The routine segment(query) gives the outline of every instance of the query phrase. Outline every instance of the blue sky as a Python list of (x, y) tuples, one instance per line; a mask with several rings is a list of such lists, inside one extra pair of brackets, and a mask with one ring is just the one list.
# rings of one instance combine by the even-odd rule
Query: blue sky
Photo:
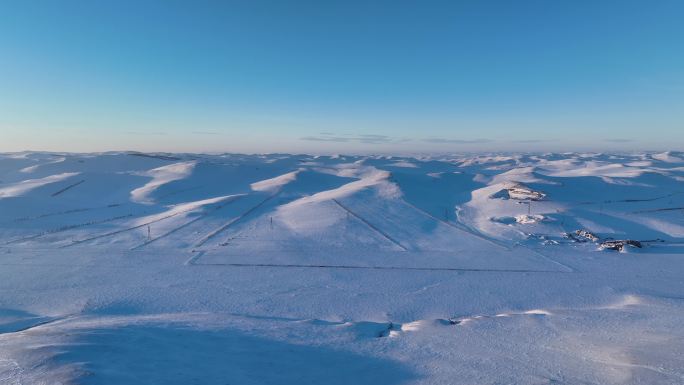
[(70, 151), (137, 150), (151, 151), (306, 152), (424, 152), (497, 150), (678, 149), (684, 148), (684, 2), (679, 0), (639, 1), (283, 1), (141, 1), (7, 0), (0, 2), (0, 151), (39, 150)]

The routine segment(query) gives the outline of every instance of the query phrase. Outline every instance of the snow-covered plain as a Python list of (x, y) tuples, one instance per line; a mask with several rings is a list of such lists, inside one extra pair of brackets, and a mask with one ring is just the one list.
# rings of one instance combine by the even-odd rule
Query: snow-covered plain
[[(96, 154), (0, 153), (0, 384), (644, 384), (684, 384), (684, 153), (628, 154), (504, 154), (415, 158), (350, 156), (141, 154), (120, 152)], [(642, 248), (627, 246), (621, 251), (601, 250), (600, 243), (609, 239), (641, 241)]]

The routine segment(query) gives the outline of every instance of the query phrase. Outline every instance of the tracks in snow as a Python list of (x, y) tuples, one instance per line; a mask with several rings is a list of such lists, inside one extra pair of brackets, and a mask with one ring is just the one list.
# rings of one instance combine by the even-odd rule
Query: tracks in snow
[(81, 180), (77, 182), (67, 186), (51, 194), (51, 197), (55, 197), (79, 185), (85, 182), (85, 180)]
[[(92, 221), (71, 225), (49, 230), (36, 234), (6, 241), (5, 245), (33, 240), (48, 235), (62, 232), (82, 227), (110, 222), (127, 218), (142, 217), (142, 215), (128, 214), (100, 220)], [(153, 220), (147, 221), (141, 224), (84, 238), (62, 246), (58, 248), (67, 248), (91, 241), (108, 237), (123, 233), (144, 227), (176, 216), (188, 212), (192, 211), (196, 208), (192, 208), (186, 210), (178, 211)], [(278, 193), (269, 196), (238, 216), (208, 234), (197, 243), (196, 247), (201, 246), (208, 241), (218, 235), (262, 206), (280, 194)], [(208, 212), (169, 231), (151, 240), (142, 243), (131, 248), (131, 250), (136, 250), (156, 241), (164, 238), (204, 218), (240, 198), (244, 197), (244, 195), (238, 195), (222, 204), (218, 205)], [(44, 214), (34, 217), (19, 218), (17, 221), (35, 219), (50, 216), (89, 211), (101, 208), (117, 207), (119, 204), (100, 207), (77, 209), (61, 212)]]
[[(94, 240), (108, 237), (130, 231), (177, 216), (178, 215), (196, 210), (196, 206), (188, 209), (175, 212), (153, 220), (148, 221), (138, 225), (106, 233), (93, 236), (72, 242), (71, 244), (65, 245), (59, 248), (66, 248)], [(206, 214), (174, 229), (153, 240), (137, 246), (133, 249), (144, 246), (155, 240), (162, 238), (204, 217), (209, 214)], [(241, 216), (235, 219), (234, 221), (243, 217), (260, 205), (257, 205)], [(220, 208), (233, 201), (236, 199), (231, 199), (223, 205), (220, 205)], [(267, 200), (273, 197), (271, 195)], [(210, 211), (210, 213), (216, 210), (217, 209)], [(261, 204), (265, 203), (264, 200)]]
[(257, 204), (246, 211), (242, 214), (232, 219), (223, 225), (207, 234), (206, 236), (199, 240), (195, 247), (200, 247), (210, 240), (226, 230), (230, 227), (250, 214), (280, 194), (279, 192), (269, 196)]
[(138, 225), (106, 233), (93, 236), (83, 239), (74, 241), (70, 244), (64, 245), (59, 248), (66, 248), (87, 242), (94, 240), (103, 238), (111, 236), (133, 230), (176, 216), (193, 210), (195, 209), (193, 208), (176, 212)]
[(130, 218), (134, 217), (133, 213), (114, 217), (101, 220), (91, 221), (73, 225), (69, 225), (58, 228), (45, 231), (44, 232), (16, 239), (11, 240), (4, 243), (6, 245), (27, 241), (33, 240), (44, 236), (67, 231), (78, 228), (83, 227), (99, 224), (110, 222), (123, 219)]
[(179, 226), (174, 228), (167, 232), (159, 236), (144, 242), (138, 245), (131, 248), (131, 250), (139, 249), (152, 243), (160, 239), (162, 239), (192, 224), (202, 219), (203, 219), (221, 209), (227, 205), (243, 197), (243, 195), (237, 195), (227, 200), (223, 203), (217, 206), (205, 213)]
[(492, 239), (476, 231), (471, 229), (466, 226), (459, 223), (455, 223), (451, 222), (438, 218), (426, 211), (402, 199), (402, 202), (406, 205), (414, 209), (432, 219), (439, 222), (447, 225), (455, 229), (476, 237), (488, 242), (491, 244), (509, 251), (511, 250), (511, 248)]
[(298, 268), (321, 269), (336, 269), (359, 270), (384, 270), (407, 271), (440, 271), (463, 272), (489, 272), (512, 273), (553, 273), (566, 274), (572, 272), (553, 270), (529, 269), (497, 269), (475, 268), (428, 267), (376, 266), (346, 265), (314, 264), (293, 264), (249, 263), (197, 263), (198, 259), (205, 253), (199, 252), (186, 261), (185, 265), (194, 266), (215, 266), (238, 267), (275, 268)]
[(404, 246), (397, 240), (392, 237), (356, 213), (344, 205), (340, 203), (337, 199), (332, 199), (332, 201), (345, 211), (356, 218), (363, 223), (380, 235), (403, 250), (404, 252), (409, 250)]
[(117, 207), (121, 206), (123, 204), (117, 203), (107, 205), (95, 207), (83, 208), (79, 208), (62, 211), (42, 214), (39, 215), (22, 217), (14, 219), (14, 222), (21, 222), (44, 218), (54, 216), (64, 215), (102, 209)]

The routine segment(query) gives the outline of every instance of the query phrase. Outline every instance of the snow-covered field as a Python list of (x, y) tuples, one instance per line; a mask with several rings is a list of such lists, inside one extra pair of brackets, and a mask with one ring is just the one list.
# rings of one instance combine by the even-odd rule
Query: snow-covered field
[[(652, 384), (684, 384), (684, 153), (604, 154), (546, 154), (455, 156), (420, 158), (340, 156), (143, 154), (122, 152), (97, 154), (0, 153), (0, 384)], [(632, 240), (637, 246), (617, 244), (611, 240)]]

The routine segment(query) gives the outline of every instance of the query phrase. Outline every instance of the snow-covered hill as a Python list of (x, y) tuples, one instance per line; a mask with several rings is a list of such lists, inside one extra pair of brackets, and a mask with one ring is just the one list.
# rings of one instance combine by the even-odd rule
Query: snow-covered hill
[(602, 154), (497, 154), (414, 158), (353, 156), (144, 154), (119, 152), (98, 154), (0, 153), (0, 383), (173, 384), (349, 384), (453, 383), (578, 384), (684, 383), (684, 333), (679, 325), (684, 315), (684, 153)]

